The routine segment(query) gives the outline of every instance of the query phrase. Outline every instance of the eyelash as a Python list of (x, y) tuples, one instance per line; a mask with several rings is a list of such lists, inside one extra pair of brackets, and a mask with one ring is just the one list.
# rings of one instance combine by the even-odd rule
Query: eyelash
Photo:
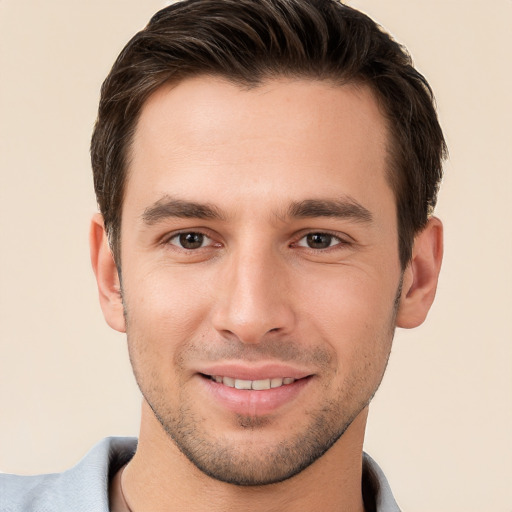
[[(188, 248), (172, 243), (172, 240), (177, 239), (182, 236), (187, 235), (199, 235), (204, 238), (213, 242), (213, 239), (205, 233), (201, 231), (180, 231), (182, 232), (175, 233), (170, 236), (163, 241), (164, 245), (171, 245), (176, 247), (179, 249), (189, 252), (195, 251), (199, 249), (205, 249), (205, 245), (197, 248)], [(213, 243), (208, 246), (221, 245)]]
[[(304, 249), (316, 252), (325, 252), (345, 248), (351, 245), (351, 242), (339, 234), (327, 231), (311, 231), (304, 234), (295, 242), (290, 245), (292, 246), (301, 247)], [(334, 244), (329, 246), (325, 248), (318, 248), (310, 247), (306, 245), (301, 245), (300, 242), (306, 239), (311, 236), (326, 236), (330, 238), (330, 242), (335, 242)]]
[[(317, 252), (324, 252), (344, 248), (349, 246), (352, 244), (346, 237), (344, 238), (337, 234), (327, 231), (310, 231), (301, 235), (296, 241), (291, 243), (289, 247), (300, 247), (306, 250)], [(193, 252), (210, 247), (220, 247), (221, 243), (215, 243), (212, 237), (202, 231), (183, 231), (172, 234), (172, 236), (166, 238), (163, 242), (164, 245), (170, 245), (187, 252)], [(186, 248), (171, 241), (184, 235), (199, 235), (205, 239), (214, 242), (204, 246), (202, 245), (195, 248)], [(326, 236), (330, 238), (330, 242), (337, 241), (334, 244), (324, 248), (316, 248), (305, 245), (301, 245), (300, 242), (311, 236)]]

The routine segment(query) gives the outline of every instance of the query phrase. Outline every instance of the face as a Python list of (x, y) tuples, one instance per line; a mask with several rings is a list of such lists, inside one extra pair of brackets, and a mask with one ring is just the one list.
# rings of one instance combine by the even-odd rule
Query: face
[(243, 89), (219, 78), (199, 77), (159, 89), (144, 106), (133, 141), (121, 226), (122, 290), (130, 355), (139, 387), (156, 418), (181, 451), (202, 471), (219, 480), (245, 485), (265, 484), (284, 480), (306, 468), (332, 447), (355, 418), (362, 414), (380, 383), (391, 348), (401, 276), (394, 196), (386, 180), (386, 124), (370, 91), (363, 87), (331, 85), (325, 82), (300, 80), (274, 80), (252, 89)]

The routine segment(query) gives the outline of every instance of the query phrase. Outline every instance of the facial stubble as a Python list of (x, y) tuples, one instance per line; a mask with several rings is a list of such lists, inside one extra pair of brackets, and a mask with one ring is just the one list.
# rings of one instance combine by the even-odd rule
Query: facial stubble
[[(338, 390), (337, 399), (325, 400), (316, 408), (304, 411), (307, 427), (279, 441), (275, 445), (262, 447), (259, 441), (267, 432), (270, 438), (273, 434), (271, 417), (254, 415), (234, 415), (238, 430), (244, 433), (243, 442), (236, 442), (224, 432), (212, 432), (208, 419), (193, 407), (192, 399), (186, 395), (186, 388), (180, 385), (177, 391), (179, 395), (177, 410), (173, 410), (166, 400), (168, 392), (155, 381), (148, 383), (138, 366), (140, 344), (130, 336), (128, 308), (124, 305), (130, 358), (136, 379), (145, 400), (170, 440), (194, 466), (211, 478), (239, 486), (259, 486), (279, 483), (300, 473), (320, 458), (339, 440), (355, 419), (368, 405), (379, 387), (388, 362), (402, 290), (402, 273), (393, 304), (388, 328), (380, 341), (387, 346), (386, 352), (380, 373), (373, 387), (368, 388), (365, 367), (361, 367), (358, 375), (350, 381), (345, 379)], [(314, 362), (324, 375), (337, 372), (332, 365), (333, 355), (327, 350), (317, 348), (313, 351), (302, 352), (291, 342), (284, 344), (281, 342), (265, 346), (261, 351), (264, 355), (271, 355), (277, 359), (307, 361), (310, 365)], [(245, 350), (243, 346), (235, 355), (229, 348), (217, 356), (225, 357), (227, 353), (238, 359)], [(367, 391), (361, 395), (361, 388)], [(183, 361), (182, 355), (176, 359)]]

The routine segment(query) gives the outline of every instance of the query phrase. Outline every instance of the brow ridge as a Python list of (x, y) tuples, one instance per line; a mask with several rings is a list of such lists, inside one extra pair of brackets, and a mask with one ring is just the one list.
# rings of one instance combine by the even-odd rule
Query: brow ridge
[(192, 201), (188, 201), (174, 198), (170, 196), (165, 196), (145, 209), (142, 217), (144, 222), (149, 225), (152, 225), (168, 218), (193, 218), (209, 220), (222, 220), (225, 218), (218, 209), (213, 205), (206, 203), (200, 203)]
[[(348, 219), (358, 222), (371, 223), (373, 219), (371, 212), (351, 197), (339, 199), (308, 199), (291, 203), (287, 210), (287, 217), (294, 218), (308, 218), (323, 217)], [(192, 218), (210, 220), (225, 220), (225, 216), (216, 206), (206, 203), (202, 203), (174, 198), (170, 196), (165, 196), (145, 209), (142, 217), (145, 224), (152, 225), (168, 218)]]
[(323, 217), (349, 219), (357, 222), (370, 223), (374, 220), (371, 212), (353, 198), (347, 197), (340, 199), (309, 199), (292, 203), (288, 209), (288, 216), (296, 218), (308, 218)]

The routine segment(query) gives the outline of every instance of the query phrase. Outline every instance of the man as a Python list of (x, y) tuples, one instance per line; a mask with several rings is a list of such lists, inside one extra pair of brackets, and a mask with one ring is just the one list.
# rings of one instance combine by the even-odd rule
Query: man
[(109, 439), (99, 444), (74, 468), (61, 474), (36, 477), (2, 477), (0, 510), (225, 511), (346, 511), (399, 510), (381, 469), (362, 450), (368, 406), (382, 379), (396, 326), (410, 328), (423, 323), (434, 298), (442, 255), (442, 225), (433, 215), (445, 146), (427, 82), (412, 66), (406, 52), (366, 16), (333, 0), (186, 0), (162, 10), (125, 47), (105, 81), (91, 147), (94, 182), (100, 210), (91, 223), (91, 257), (105, 319), (112, 328), (127, 334), (130, 359), (144, 399), (139, 440)]

